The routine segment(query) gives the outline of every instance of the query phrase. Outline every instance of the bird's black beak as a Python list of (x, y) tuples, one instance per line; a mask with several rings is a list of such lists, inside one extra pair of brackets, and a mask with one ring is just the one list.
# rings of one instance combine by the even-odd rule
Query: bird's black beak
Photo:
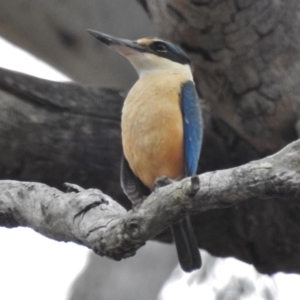
[(125, 39), (118, 38), (96, 31), (88, 29), (87, 31), (93, 36), (107, 46), (113, 49), (123, 55), (126, 56), (142, 52), (145, 52), (145, 47), (142, 46), (133, 41)]

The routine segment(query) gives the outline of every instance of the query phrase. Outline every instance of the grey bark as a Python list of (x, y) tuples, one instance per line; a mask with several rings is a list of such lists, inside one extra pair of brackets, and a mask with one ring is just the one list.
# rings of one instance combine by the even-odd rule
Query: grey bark
[[(0, 129), (0, 145), (2, 150), (0, 160), (0, 179), (10, 179), (43, 182), (61, 189), (63, 182), (74, 182), (86, 188), (94, 187), (99, 188), (129, 207), (129, 202), (124, 196), (120, 188), (119, 177), (120, 161), (121, 157), (120, 120), (121, 110), (125, 93), (117, 90), (67, 83), (58, 83), (40, 79), (0, 68), (0, 121), (2, 125)], [(241, 140), (221, 122), (212, 116), (209, 111), (204, 110), (205, 124), (205, 137), (201, 160), (200, 169), (204, 171), (226, 168), (260, 157), (254, 150)]]
[[(275, 215), (281, 230), (268, 228), (271, 233), (265, 240), (262, 249), (260, 245), (258, 231), (262, 231), (258, 219), (248, 220), (251, 226), (248, 234), (248, 243), (244, 241), (240, 245), (239, 258), (254, 264), (259, 271), (265, 273), (272, 273), (277, 271), (300, 272), (300, 266), (297, 259), (299, 253), (297, 239), (299, 232), (290, 230), (290, 224), (299, 229), (299, 219), (295, 218), (287, 222), (283, 222), (292, 210), (297, 212), (299, 208), (300, 159), (299, 161), (300, 141), (296, 141), (274, 155), (236, 168), (207, 173), (189, 178), (161, 187), (157, 187), (154, 191), (141, 205), (127, 212), (122, 206), (99, 190), (93, 189), (84, 190), (76, 186), (68, 185), (72, 192), (64, 193), (43, 184), (11, 181), (1, 181), (0, 212), (0, 225), (10, 227), (27, 226), (50, 238), (60, 241), (70, 241), (85, 245), (93, 250), (96, 254), (118, 260), (129, 257), (134, 255), (137, 249), (144, 245), (146, 241), (156, 236), (173, 223), (177, 222), (187, 214), (193, 215), (202, 212), (225, 208), (238, 205), (242, 200), (254, 206), (256, 202), (263, 203), (279, 203), (281, 207), (285, 204), (280, 213)], [(256, 252), (252, 253), (249, 243), (257, 243)], [(267, 221), (274, 221), (271, 215)], [(287, 243), (293, 246), (286, 248)], [(274, 242), (278, 245), (273, 249)]]
[[(159, 35), (178, 43), (187, 51), (193, 61), (198, 90), (213, 114), (223, 121), (232, 131), (262, 155), (273, 153), (297, 137), (296, 125), (298, 121), (299, 102), (298, 100), (299, 88), (296, 80), (299, 76), (299, 23), (298, 16), (299, 6), (296, 0), (279, 1), (263, 0), (248, 1), (242, 0), (229, 0), (223, 1), (215, 0), (179, 1), (171, 0), (155, 1), (139, 0), (147, 9)], [(144, 35), (151, 35), (150, 25), (140, 7), (132, 2), (88, 0), (88, 2), (74, 1), (39, 2), (19, 1), (1, 1), (0, 6), (0, 34), (44, 59), (78, 81), (101, 84), (103, 86), (129, 86), (135, 75), (128, 75), (132, 70), (123, 59), (103, 47), (84, 32), (87, 27), (134, 39)], [(117, 12), (122, 12), (123, 19), (118, 17)], [(113, 59), (106, 56), (106, 52), (113, 55)]]
[[(189, 54), (195, 66), (195, 73), (198, 90), (204, 100), (206, 133), (200, 166), (201, 171), (221, 169), (239, 165), (276, 151), (297, 137), (298, 119), (298, 83), (299, 73), (298, 36), (299, 22), (297, 16), (299, 9), (296, 1), (290, 0), (284, 2), (276, 1), (171, 1), (145, 2), (152, 19), (161, 35), (179, 43)], [(119, 137), (119, 119), (122, 97), (112, 90), (46, 82), (2, 70), (0, 76), (2, 108), (0, 112), (2, 125), (1, 178), (42, 181), (57, 186), (66, 181), (75, 182), (86, 187), (98, 187), (119, 200), (120, 193), (118, 174), (119, 159), (121, 151)], [(257, 195), (257, 201), (247, 201), (230, 208), (207, 211), (193, 217), (193, 221), (200, 246), (219, 256), (231, 255), (249, 262), (253, 262), (260, 271), (270, 273), (276, 270), (292, 271), (298, 249), (298, 211), (296, 201), (286, 202), (279, 201), (274, 194), (274, 201), (261, 201)], [(0, 6), (1, 21), (0, 31), (3, 35), (53, 63), (74, 78), (87, 82), (96, 82), (96, 73), (106, 73), (107, 69), (96, 64), (101, 55), (93, 47), (101, 48), (96, 42), (72, 40), (73, 34), (89, 27), (101, 30), (97, 24), (98, 14), (93, 14), (88, 18), (79, 17), (82, 22), (79, 26), (74, 16), (89, 14), (79, 5), (74, 7), (74, 13), (69, 13), (67, 1), (64, 8), (57, 1), (57, 8), (48, 6), (44, 1), (38, 7), (41, 17), (14, 18), (15, 11), (25, 7), (30, 8), (26, 13), (33, 12), (36, 4), (27, 1), (21, 2), (1, 1)], [(60, 29), (56, 31), (53, 20), (54, 16), (59, 16)], [(85, 57), (90, 57), (90, 51), (94, 51), (93, 59), (85, 66)], [(160, 240), (171, 240), (166, 232), (159, 236)], [(92, 10), (102, 8), (95, 0)], [(108, 119), (103, 113), (110, 105)], [(109, 82), (101, 79), (103, 84), (111, 84), (114, 74)], [(87, 20), (95, 20), (96, 24), (86, 24)], [(67, 10), (69, 18), (63, 17)], [(78, 44), (83, 50), (77, 52)], [(286, 262), (288, 255), (291, 261)], [(45, 19), (45, 11), (49, 17)]]
[(299, 1), (293, 0), (282, 1), (262, 0), (249, 1), (245, 0), (197, 0), (193, 1), (187, 0), (180, 1), (174, 0), (140, 0), (148, 10), (150, 16), (159, 35), (181, 45), (190, 56), (195, 67), (194, 72), (199, 92), (214, 115), (219, 117), (243, 139), (263, 155), (276, 151), (288, 143), (297, 138), (296, 125), (299, 118), (299, 85), (297, 79), (300, 75), (300, 68), (299, 33), (300, 27), (299, 16)]
[(62, 189), (62, 183), (66, 181), (75, 182), (85, 187), (97, 187), (110, 192), (113, 197), (121, 197), (121, 191), (119, 187), (119, 170), (121, 151), (119, 122), (124, 94), (120, 91), (107, 88), (103, 89), (96, 87), (47, 81), (11, 71), (0, 69), (0, 145), (1, 149), (0, 168), (0, 179), (28, 180), (42, 182)]

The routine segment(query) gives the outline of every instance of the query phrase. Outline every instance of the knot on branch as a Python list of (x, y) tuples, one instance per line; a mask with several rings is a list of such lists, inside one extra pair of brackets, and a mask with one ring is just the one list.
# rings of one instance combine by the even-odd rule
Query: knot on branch
[(128, 222), (126, 230), (130, 236), (134, 239), (134, 238), (138, 238), (140, 231), (140, 226), (137, 219), (130, 219)]
[(118, 261), (135, 255), (136, 251), (142, 246), (146, 243), (138, 238), (140, 229), (140, 226), (137, 219), (129, 219), (128, 221), (122, 220), (116, 220), (108, 224), (106, 228), (100, 228), (98, 235), (97, 233), (98, 238), (97, 242), (93, 245), (93, 251), (97, 254), (101, 256), (105, 256), (112, 259)]

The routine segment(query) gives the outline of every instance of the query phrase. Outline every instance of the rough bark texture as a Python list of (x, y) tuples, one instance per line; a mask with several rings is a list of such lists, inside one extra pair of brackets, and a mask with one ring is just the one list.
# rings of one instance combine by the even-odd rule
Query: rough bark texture
[(156, 28), (160, 35), (181, 45), (191, 57), (195, 68), (194, 72), (199, 92), (212, 112), (221, 119), (259, 152), (264, 155), (276, 151), (297, 137), (296, 126), (299, 116), (299, 85), (296, 79), (300, 77), (300, 66), (299, 33), (300, 27), (299, 16), (299, 2), (295, 0), (280, 1), (264, 0), (228, 0), (224, 1), (216, 0), (142, 0)]
[[(299, 208), (300, 158), (299, 160), (300, 140), (288, 146), (273, 156), (238, 167), (221, 171), (210, 172), (157, 188), (140, 206), (128, 212), (115, 201), (100, 191), (95, 189), (84, 190), (72, 185), (68, 185), (72, 192), (64, 193), (42, 184), (11, 181), (1, 181), (0, 186), (1, 191), (0, 204), (0, 225), (9, 227), (20, 226), (27, 226), (48, 237), (61, 241), (71, 241), (85, 245), (93, 249), (95, 253), (117, 260), (132, 256), (148, 240), (156, 236), (171, 224), (178, 221), (188, 213), (192, 214), (235, 206), (244, 201), (254, 207), (263, 203), (271, 204), (273, 208), (279, 227), (268, 228), (269, 233), (268, 237), (259, 236), (259, 232), (264, 230), (257, 214), (248, 221), (250, 226), (246, 229), (238, 228), (242, 241), (238, 254), (239, 258), (253, 264), (262, 273), (272, 273), (277, 271), (300, 272), (300, 265), (297, 261), (299, 250), (298, 240), (299, 232), (299, 222), (298, 217), (287, 222), (283, 222), (292, 211), (298, 212)], [(231, 240), (227, 237), (230, 247), (223, 246), (221, 252), (232, 251), (231, 242), (237, 242), (236, 236)], [(281, 210), (276, 212), (276, 203), (281, 203)], [(290, 231), (289, 225), (297, 227), (297, 231)], [(294, 246), (286, 248), (287, 243), (291, 244), (291, 240)], [(264, 246), (260, 248), (260, 243), (264, 238)], [(274, 221), (271, 215), (267, 221)], [(282, 209), (282, 203), (285, 203), (285, 209)]]
[(63, 83), (47, 81), (2, 69), (0, 69), (0, 118), (1, 122), (0, 139), (1, 156), (0, 161), (0, 179), (28, 180), (42, 182), (62, 189), (62, 182), (75, 182), (87, 188), (94, 187), (109, 191), (112, 196), (120, 198), (122, 194), (119, 182), (119, 174), (121, 153), (120, 132), (120, 117), (124, 94), (117, 90)]
[[(63, 182), (74, 182), (86, 188), (98, 188), (123, 202), (126, 207), (130, 207), (129, 201), (124, 197), (120, 187), (119, 174), (121, 154), (120, 123), (121, 110), (125, 93), (117, 90), (67, 83), (58, 83), (40, 79), (0, 68), (0, 118), (1, 122), (0, 133), (1, 138), (0, 179), (26, 180), (43, 182), (61, 189)], [(259, 157), (255, 151), (241, 140), (220, 121), (205, 110), (205, 139), (202, 153), (200, 169), (206, 171), (231, 167)]]
[[(194, 64), (198, 90), (204, 100), (205, 118), (205, 139), (200, 165), (200, 171), (217, 170), (239, 165), (274, 152), (296, 138), (299, 130), (298, 114), (299, 108), (299, 36), (298, 2), (294, 0), (281, 1), (261, 0), (250, 1), (242, 0), (181, 0), (141, 1), (147, 9), (160, 35), (180, 44), (189, 54)], [(123, 97), (115, 90), (47, 82), (1, 69), (0, 78), (0, 128), (1, 142), (0, 174), (2, 179), (41, 181), (59, 187), (64, 181), (74, 182), (86, 187), (99, 188), (121, 201), (119, 182), (119, 161), (121, 152), (119, 126), (120, 113)], [(101, 29), (99, 12), (106, 14), (103, 1), (96, 1), (71, 6), (69, 1), (51, 3), (27, 1), (0, 1), (0, 30), (1, 34), (50, 62), (77, 80), (85, 82), (98, 82), (105, 85), (129, 78), (127, 71), (112, 73), (110, 79), (104, 79), (100, 74), (109, 73), (113, 60), (105, 59), (101, 62), (100, 45), (84, 33), (88, 27), (131, 38), (136, 37), (123, 32)], [(298, 197), (290, 190), (291, 199), (279, 200), (272, 187), (273, 180), (269, 180), (269, 189), (272, 200), (262, 201), (263, 195), (253, 194), (251, 199), (229, 208), (207, 211), (192, 217), (199, 245), (216, 255), (223, 256), (231, 255), (249, 262), (253, 262), (260, 271), (269, 273), (277, 270), (298, 271), (299, 227)], [(252, 172), (246, 171), (235, 180), (239, 181), (238, 192)], [(15, 219), (8, 212), (2, 224), (14, 225)], [(297, 161), (293, 161), (294, 179), (298, 181)], [(167, 231), (158, 238), (170, 242), (170, 237)], [(137, 29), (143, 27), (127, 20), (124, 24), (134, 24)], [(119, 29), (130, 28), (114, 22)], [(278, 188), (279, 197), (286, 187)], [(222, 189), (224, 183), (220, 180), (218, 189)], [(291, 157), (285, 152), (287, 163)], [(15, 11), (22, 11), (22, 16), (18, 15)], [(226, 184), (227, 177), (222, 177)], [(123, 14), (125, 10), (118, 8)]]

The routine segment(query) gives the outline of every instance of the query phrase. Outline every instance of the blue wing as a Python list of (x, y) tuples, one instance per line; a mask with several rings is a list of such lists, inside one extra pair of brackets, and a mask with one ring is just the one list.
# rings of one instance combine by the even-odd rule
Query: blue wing
[(202, 118), (200, 106), (200, 102), (196, 91), (194, 83), (192, 81), (188, 81), (182, 86), (181, 93), (181, 107), (183, 116), (184, 128), (184, 149), (185, 163), (187, 176), (191, 175), (196, 174), (202, 143)]

